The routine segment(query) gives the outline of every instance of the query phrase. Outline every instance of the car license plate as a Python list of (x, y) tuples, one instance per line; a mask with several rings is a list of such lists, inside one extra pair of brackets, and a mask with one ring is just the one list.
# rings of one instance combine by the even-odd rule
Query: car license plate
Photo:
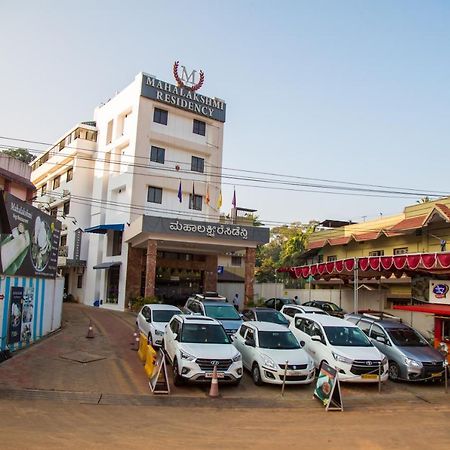
[[(217, 373), (217, 378), (224, 378), (224, 373), (220, 372)], [(206, 373), (205, 376), (207, 378), (212, 378), (213, 374), (212, 372), (210, 373)]]
[(442, 376), (442, 373), (440, 372), (436, 372), (438, 373), (431, 373), (431, 377), (438, 377)]
[(298, 371), (292, 370), (287, 370), (286, 373), (287, 376), (295, 376), (299, 374)]
[(378, 377), (378, 375), (376, 374), (362, 374), (361, 377), (363, 379), (377, 379)]

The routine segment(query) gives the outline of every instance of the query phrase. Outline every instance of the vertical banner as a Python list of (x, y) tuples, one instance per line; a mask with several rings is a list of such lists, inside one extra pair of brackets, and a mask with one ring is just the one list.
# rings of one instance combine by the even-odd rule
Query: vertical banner
[(8, 344), (14, 344), (19, 342), (21, 338), (22, 317), (22, 313), (24, 289), (23, 287), (11, 287), (10, 296), (9, 322), (8, 333)]
[(32, 332), (32, 325), (34, 313), (34, 287), (26, 287), (24, 290), (23, 300), (22, 315), (21, 337), (21, 341), (27, 342), (31, 340)]
[(326, 408), (326, 410), (343, 410), (343, 407), (337, 371), (327, 364), (323, 362), (318, 376), (316, 387), (313, 395), (320, 400)]

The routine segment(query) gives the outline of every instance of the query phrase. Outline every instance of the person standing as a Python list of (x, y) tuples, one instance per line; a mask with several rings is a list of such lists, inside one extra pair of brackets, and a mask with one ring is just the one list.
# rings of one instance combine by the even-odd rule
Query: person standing
[(300, 303), (299, 299), (297, 295), (295, 295), (294, 298), (294, 303), (298, 305), (300, 305)]
[(238, 312), (239, 310), (239, 295), (240, 294), (236, 293), (233, 299), (233, 305)]

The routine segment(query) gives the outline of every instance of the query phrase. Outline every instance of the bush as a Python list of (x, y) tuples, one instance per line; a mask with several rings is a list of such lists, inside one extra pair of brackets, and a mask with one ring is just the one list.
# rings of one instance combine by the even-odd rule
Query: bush
[(138, 296), (130, 298), (130, 299), (128, 304), (130, 309), (133, 311), (137, 312), (141, 309), (143, 305), (148, 304), (152, 304), (159, 303), (159, 301), (157, 297), (153, 296), (151, 297), (147, 297)]

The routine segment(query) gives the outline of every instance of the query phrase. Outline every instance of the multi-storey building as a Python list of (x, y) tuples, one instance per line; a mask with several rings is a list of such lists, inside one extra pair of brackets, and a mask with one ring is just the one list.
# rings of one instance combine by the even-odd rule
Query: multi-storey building
[[(253, 279), (256, 245), (268, 241), (269, 229), (261, 227), (253, 227), (251, 221), (238, 217), (236, 205), (229, 220), (220, 215), (222, 170), (223, 137), (226, 108), (224, 100), (203, 96), (196, 91), (201, 84), (185, 83), (178, 77), (176, 86), (141, 72), (132, 83), (110, 100), (96, 109), (94, 114), (95, 128), (88, 128), (94, 135), (92, 146), (62, 139), (71, 151), (49, 150), (50, 159), (39, 168), (35, 160), (33, 178), (38, 187), (68, 170), (66, 164), (76, 160), (80, 149), (92, 150), (82, 158), (91, 163), (85, 175), (79, 177), (75, 165), (70, 188), (50, 186), (52, 194), (57, 193), (59, 197), (48, 205), (51, 209), (58, 205), (63, 209), (57, 213), (67, 217), (63, 210), (65, 202), (70, 199), (70, 221), (66, 220), (68, 237), (79, 226), (83, 231), (82, 242), (88, 244), (85, 278), (81, 281), (82, 289), (78, 292), (69, 280), (69, 291), (86, 304), (97, 304), (123, 310), (135, 296), (157, 297), (169, 301), (182, 301), (192, 292), (217, 290), (218, 256), (222, 264), (239, 254), (244, 282), (244, 298), (253, 298)], [(68, 258), (72, 260), (71, 239), (62, 243), (67, 245)], [(75, 188), (84, 181), (85, 193), (75, 193)], [(72, 210), (74, 202), (83, 208), (83, 212)], [(54, 161), (59, 154), (68, 160)], [(83, 251), (77, 261), (85, 259)], [(78, 225), (70, 226), (73, 219)]]
[(58, 267), (61, 274), (64, 278), (64, 290), (66, 295), (71, 294), (77, 301), (84, 301), (84, 297), (86, 277), (86, 264), (88, 256), (88, 239), (82, 231), (90, 225), (90, 214), (93, 179), (94, 161), (96, 153), (97, 131), (93, 122), (79, 123), (66, 133), (52, 146), (32, 162), (32, 180), (36, 187), (35, 205), (59, 220), (62, 224), (58, 261)]

